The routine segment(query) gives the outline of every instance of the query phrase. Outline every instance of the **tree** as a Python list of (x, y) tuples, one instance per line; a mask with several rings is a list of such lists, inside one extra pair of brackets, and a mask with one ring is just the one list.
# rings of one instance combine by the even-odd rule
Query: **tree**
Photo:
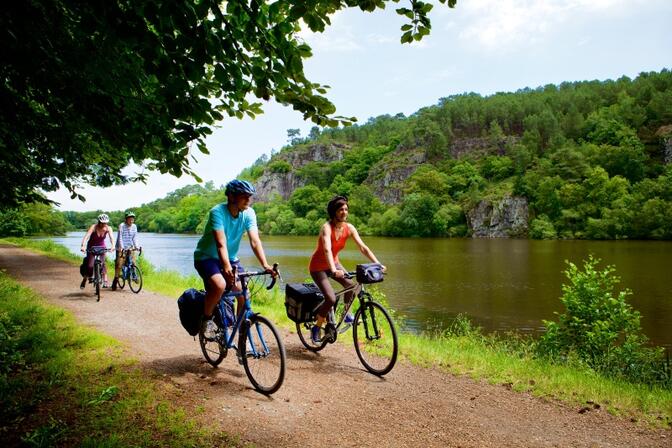
[[(233, 0), (222, 2), (213, 0), (162, 2), (147, 0), (112, 0), (98, 3), (78, 0), (46, 0), (38, 2), (15, 2), (5, 5), (0, 20), (0, 141), (0, 173), (0, 206), (12, 205), (22, 201), (47, 201), (39, 190), (54, 191), (62, 185), (83, 200), (76, 190), (83, 182), (104, 187), (147, 178), (145, 171), (127, 176), (122, 170), (130, 164), (178, 176), (194, 173), (188, 165), (195, 149), (208, 154), (204, 139), (222, 118), (261, 114), (261, 103), (249, 100), (253, 97), (267, 101), (272, 97), (302, 113), (304, 118), (320, 125), (350, 124), (354, 119), (334, 115), (335, 107), (324, 95), (327, 87), (309, 81), (304, 74), (303, 60), (311, 56), (311, 48), (296, 35), (303, 25), (316, 33), (324, 30), (335, 12), (353, 6), (367, 12), (384, 8), (391, 0), (316, 0), (308, 3), (294, 0)], [(409, 0), (410, 8), (398, 8), (396, 12), (410, 21), (402, 27), (401, 43), (409, 43), (428, 34), (431, 26), (428, 15), (433, 5), (417, 0)], [(452, 8), (457, 0), (438, 0)]]

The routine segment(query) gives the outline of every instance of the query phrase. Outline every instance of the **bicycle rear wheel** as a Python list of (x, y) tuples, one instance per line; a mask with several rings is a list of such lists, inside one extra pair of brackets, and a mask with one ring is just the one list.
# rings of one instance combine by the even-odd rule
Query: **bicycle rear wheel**
[(260, 392), (268, 395), (277, 391), (283, 383), (286, 369), (286, 356), (284, 346), (277, 330), (271, 322), (263, 316), (256, 315), (251, 318), (249, 326), (245, 331), (241, 331), (238, 348), (246, 374), (254, 387)]
[(101, 265), (98, 261), (94, 265), (94, 280), (95, 292), (97, 299), (97, 301), (100, 301), (100, 293), (102, 278)]
[[(318, 352), (324, 348), (327, 344), (327, 340), (323, 337), (319, 343), (314, 343), (311, 338), (311, 330), (316, 321), (310, 321), (312, 322), (296, 323), (296, 330), (300, 340), (306, 349), (313, 352)], [(321, 331), (321, 335), (323, 336), (325, 332)]]
[(199, 343), (203, 354), (207, 362), (216, 368), (222, 361), (226, 355), (226, 349), (222, 343), (219, 336), (213, 338), (207, 337), (204, 333), (204, 328), (202, 327), (199, 331)]
[(137, 294), (142, 289), (143, 281), (142, 277), (142, 273), (139, 267), (133, 264), (129, 271), (129, 287), (131, 291)]
[(396, 331), (392, 320), (386, 309), (375, 301), (365, 301), (355, 315), (353, 336), (356, 352), (360, 360), (366, 369), (373, 374), (381, 376), (390, 372), (396, 363), (398, 352), (398, 341)]

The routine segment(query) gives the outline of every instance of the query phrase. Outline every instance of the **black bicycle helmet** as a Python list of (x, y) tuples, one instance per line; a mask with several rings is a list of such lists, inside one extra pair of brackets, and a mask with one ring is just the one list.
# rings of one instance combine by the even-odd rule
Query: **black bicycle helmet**
[(250, 182), (243, 180), (235, 179), (226, 184), (225, 195), (234, 194), (246, 194), (253, 195), (257, 192), (255, 188)]

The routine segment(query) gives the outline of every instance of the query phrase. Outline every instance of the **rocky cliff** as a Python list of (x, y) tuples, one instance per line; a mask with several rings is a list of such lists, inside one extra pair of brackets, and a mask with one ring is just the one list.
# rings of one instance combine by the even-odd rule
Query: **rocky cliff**
[(427, 161), (426, 155), (424, 149), (407, 149), (397, 148), (396, 150), (386, 155), (382, 160), (372, 167), (367, 178), (364, 183), (370, 186), (374, 195), (380, 199), (384, 204), (397, 204), (401, 201), (403, 193), (403, 183), (407, 179), (417, 170), (419, 166)]
[(508, 197), (508, 196), (496, 201), (483, 200), (475, 207), (467, 213), (467, 222), (474, 238), (496, 238), (523, 237), (527, 236), (528, 228), (528, 220), (529, 216), (527, 199), (523, 197)]
[(663, 162), (666, 164), (672, 163), (672, 125), (669, 125), (660, 127), (656, 133), (656, 136), (659, 138), (662, 145), (663, 155)]
[(273, 172), (268, 168), (260, 178), (255, 183), (257, 190), (256, 200), (263, 202), (268, 201), (276, 194), (280, 195), (283, 199), (287, 200), (291, 195), (294, 190), (305, 185), (305, 181), (297, 175), (296, 169), (300, 168), (311, 162), (333, 162), (343, 159), (344, 154), (351, 147), (338, 143), (332, 143), (328, 144), (312, 144), (275, 155), (271, 160), (271, 162), (279, 160), (286, 162), (290, 165), (291, 170), (287, 172)]

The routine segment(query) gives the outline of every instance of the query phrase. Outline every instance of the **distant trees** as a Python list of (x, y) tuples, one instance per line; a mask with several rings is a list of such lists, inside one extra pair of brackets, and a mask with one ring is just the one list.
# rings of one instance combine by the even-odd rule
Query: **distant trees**
[[(616, 81), (569, 83), (483, 97), (476, 94), (453, 95), (408, 117), (401, 115), (384, 115), (369, 119), (366, 124), (312, 133), (311, 141), (297, 143), (268, 158), (261, 158), (240, 174), (254, 181), (262, 175), (292, 173), (306, 184), (285, 201), (277, 197), (264, 204), (255, 204), (262, 232), (277, 234), (315, 234), (326, 218), (324, 205), (335, 193), (349, 196), (351, 217), (362, 233), (392, 236), (468, 236), (466, 213), (483, 199), (493, 200), (512, 194), (526, 197), (530, 212), (530, 238), (577, 238), (606, 239), (629, 238), (672, 239), (672, 164), (663, 163), (663, 151), (656, 133), (662, 125), (672, 125), (672, 114), (660, 104), (672, 93), (672, 73), (665, 69), (659, 73), (643, 73), (634, 80), (623, 78)], [(225, 198), (222, 191), (212, 185), (187, 187), (137, 209), (139, 223), (147, 230), (189, 232), (199, 230), (208, 207)], [(373, 193), (374, 178), (402, 167), (407, 153), (427, 160), (399, 185), (403, 197), (397, 204), (383, 205)], [(332, 162), (312, 161), (297, 169), (282, 155), (312, 144), (313, 137), (323, 144), (348, 142), (342, 159)], [(450, 154), (451, 145), (473, 141), (479, 145), (476, 151), (465, 151), (456, 159)]]

